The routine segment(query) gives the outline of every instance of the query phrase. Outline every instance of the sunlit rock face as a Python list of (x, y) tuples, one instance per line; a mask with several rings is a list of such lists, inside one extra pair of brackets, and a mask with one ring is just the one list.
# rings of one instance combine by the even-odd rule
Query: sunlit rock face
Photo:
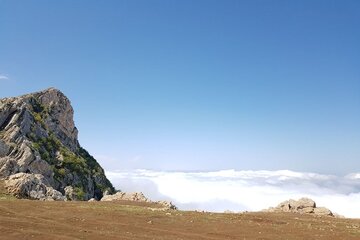
[[(64, 195), (66, 187), (71, 186), (73, 189), (74, 199), (85, 200), (93, 198), (100, 199), (105, 191), (113, 192), (114, 190), (101, 167), (93, 157), (84, 149), (80, 145), (78, 141), (78, 132), (73, 119), (74, 111), (68, 98), (60, 91), (54, 88), (50, 88), (46, 90), (17, 97), (6, 98), (0, 99), (0, 178), (6, 179), (8, 188), (15, 196), (35, 199), (42, 194), (26, 194), (18, 193), (13, 189), (24, 189), (20, 186), (14, 187), (10, 183), (11, 176), (18, 173), (34, 174), (34, 176), (26, 175), (26, 179), (37, 179), (37, 181), (20, 181), (16, 183), (26, 182), (28, 191), (21, 191), (24, 193), (41, 189), (51, 188)], [(62, 199), (60, 196), (55, 199)]]

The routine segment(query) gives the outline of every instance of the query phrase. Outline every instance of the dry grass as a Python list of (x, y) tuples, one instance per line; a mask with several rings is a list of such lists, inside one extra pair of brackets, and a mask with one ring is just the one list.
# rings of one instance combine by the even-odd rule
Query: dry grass
[(0, 180), (0, 200), (13, 200), (17, 199), (13, 196), (7, 193), (7, 192), (4, 185), (5, 185), (3, 180)]
[(187, 239), (192, 240), (211, 239), (215, 240), (220, 239), (322, 239), (342, 239), (347, 240), (360, 239), (360, 220), (342, 219), (327, 217), (316, 217), (305, 215), (273, 213), (216, 214), (210, 213), (175, 211), (155, 211), (156, 206), (129, 202), (46, 202), (26, 200), (19, 200), (0, 198), (0, 239)]

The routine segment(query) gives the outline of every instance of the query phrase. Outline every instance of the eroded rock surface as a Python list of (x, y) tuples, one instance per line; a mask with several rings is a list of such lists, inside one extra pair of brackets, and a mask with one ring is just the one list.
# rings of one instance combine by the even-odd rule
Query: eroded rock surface
[(12, 175), (7, 179), (5, 181), (5, 186), (10, 193), (19, 198), (24, 198), (40, 200), (51, 200), (62, 201), (66, 198), (58, 191), (49, 186), (49, 185), (41, 174), (18, 173), (13, 175)]
[[(92, 198), (101, 199), (105, 191), (114, 192), (114, 188), (106, 177), (102, 168), (92, 156), (84, 149), (80, 145), (78, 141), (78, 131), (73, 120), (74, 111), (68, 98), (61, 91), (51, 88), (40, 92), (14, 97), (0, 99), (0, 179), (7, 179), (8, 185), (8, 190), (19, 197), (24, 197), (34, 199), (47, 199), (60, 193), (64, 198), (66, 187), (71, 186), (73, 196), (68, 200), (87, 200)], [(54, 197), (58, 199), (62, 197)]]
[(172, 202), (166, 201), (152, 201), (149, 199), (141, 192), (128, 193), (124, 192), (117, 192), (117, 193), (110, 195), (104, 195), (101, 201), (131, 201), (140, 202), (155, 203), (161, 206), (162, 206), (161, 210), (177, 210), (177, 208)]
[(266, 210), (263, 211), (268, 212), (290, 212), (304, 214), (313, 214), (319, 216), (334, 216), (334, 214), (328, 209), (324, 207), (317, 207), (315, 202), (311, 199), (307, 198), (302, 198), (298, 200), (295, 200), (291, 199), (281, 203), (277, 206), (276, 207), (272, 207)]

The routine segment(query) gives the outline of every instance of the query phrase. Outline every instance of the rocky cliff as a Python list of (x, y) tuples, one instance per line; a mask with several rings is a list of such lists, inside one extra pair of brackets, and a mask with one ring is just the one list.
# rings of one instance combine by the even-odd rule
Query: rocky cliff
[(101, 199), (105, 191), (114, 193), (114, 188), (106, 177), (102, 168), (92, 156), (84, 149), (80, 145), (78, 141), (78, 132), (73, 119), (73, 109), (69, 100), (62, 92), (53, 88), (39, 92), (16, 97), (0, 99), (0, 179), (6, 179), (6, 186), (8, 190), (18, 197), (24, 197), (36, 199), (50, 199), (61, 200), (66, 198), (70, 200), (87, 200), (91, 198)]

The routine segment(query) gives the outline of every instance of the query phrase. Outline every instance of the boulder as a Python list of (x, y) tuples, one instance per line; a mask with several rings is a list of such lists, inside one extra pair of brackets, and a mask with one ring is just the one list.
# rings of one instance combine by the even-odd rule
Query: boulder
[(279, 204), (275, 209), (276, 210), (280, 210), (286, 212), (292, 212), (296, 211), (305, 213), (309, 213), (316, 207), (316, 203), (312, 200), (308, 198), (302, 198), (298, 200), (297, 201), (292, 199), (285, 201)]
[(39, 200), (47, 200), (64, 201), (65, 197), (58, 191), (54, 189), (50, 186), (46, 184), (46, 181), (44, 181), (44, 177), (40, 174), (19, 173), (12, 175), (5, 180), (5, 187), (8, 192), (12, 194), (18, 198), (25, 198)]
[(85, 194), (80, 188), (75, 188), (71, 186), (66, 186), (64, 189), (66, 200), (73, 201), (80, 201), (84, 200)]
[(153, 203), (157, 204), (161, 206), (161, 210), (177, 210), (177, 208), (172, 202), (168, 201), (152, 201), (149, 199), (141, 192), (128, 193), (120, 191), (112, 195), (106, 195), (102, 197), (100, 201), (127, 201), (144, 202)]
[(292, 199), (282, 202), (277, 206), (276, 207), (272, 207), (266, 210), (263, 211), (268, 212), (289, 212), (303, 214), (312, 214), (318, 216), (335, 216), (330, 210), (324, 207), (316, 207), (316, 203), (312, 199), (306, 198), (302, 198), (298, 200), (295, 200)]
[(166, 209), (171, 210), (177, 210), (177, 207), (170, 201), (157, 201), (156, 203), (162, 206)]
[(324, 207), (316, 207), (318, 208), (314, 208), (314, 214), (321, 216), (334, 216), (334, 214), (328, 209)]
[(68, 186), (64, 188), (65, 195), (66, 199), (72, 201), (72, 200), (76, 200), (76, 198), (73, 187), (72, 186)]
[(314, 208), (316, 207), (316, 203), (311, 199), (307, 198), (302, 198), (296, 201), (291, 201), (290, 205), (291, 209), (297, 209), (295, 210), (310, 208)]
[(140, 192), (128, 193), (119, 191), (119, 192), (116, 193), (112, 195), (106, 195), (101, 198), (101, 201), (114, 201), (123, 200), (127, 201), (146, 202), (150, 202), (150, 200), (146, 198), (142, 192)]

